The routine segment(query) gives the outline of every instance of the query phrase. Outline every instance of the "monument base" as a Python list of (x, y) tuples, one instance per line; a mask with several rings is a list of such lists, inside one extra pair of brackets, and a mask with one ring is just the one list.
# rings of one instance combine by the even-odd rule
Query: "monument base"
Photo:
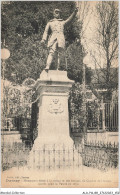
[[(70, 136), (69, 121), (68, 101), (70, 88), (71, 88), (74, 81), (68, 79), (66, 71), (50, 70), (49, 69), (48, 73), (45, 71), (42, 72), (39, 79), (37, 81), (35, 85), (35, 86), (39, 100), (38, 104), (39, 110), (37, 125), (38, 132), (38, 136), (34, 142), (32, 150), (30, 154), (31, 162), (33, 162), (33, 154), (36, 152), (42, 152), (41, 156), (43, 157), (44, 155), (44, 151), (47, 151), (46, 156), (50, 153), (53, 158), (55, 154), (56, 156), (57, 154), (56, 158), (60, 158), (58, 154), (59, 152), (63, 154), (64, 157), (64, 151), (67, 151), (69, 153), (67, 158), (71, 161), (70, 159), (73, 159), (73, 150), (75, 155), (74, 145), (73, 141)], [(39, 165), (39, 155), (36, 154), (36, 158)]]
[(41, 78), (37, 80), (35, 87), (37, 91), (37, 95), (39, 98), (38, 106), (39, 108), (38, 120), (37, 122), (38, 136), (34, 143), (35, 144), (37, 148), (38, 147), (40, 143), (41, 145), (50, 143), (49, 144), (51, 145), (52, 143), (57, 144), (55, 143), (61, 144), (61, 143), (70, 145), (72, 144), (73, 146), (73, 142), (70, 137), (69, 120), (68, 101), (70, 88), (71, 88), (74, 81), (68, 79), (66, 71), (53, 70), (49, 70), (48, 73), (44, 70), (41, 74), (40, 77)]
[(59, 148), (60, 147), (64, 145), (65, 146), (69, 146), (67, 147), (72, 148), (74, 144), (73, 140), (69, 137), (70, 138), (66, 137), (62, 137), (62, 139), (60, 138), (59, 140), (59, 137), (55, 139), (55, 136), (54, 138), (48, 137), (49, 138), (43, 137), (37, 137), (39, 138), (35, 138), (37, 139), (35, 140), (33, 145), (33, 149), (37, 149), (41, 148), (45, 145), (49, 147), (50, 145), (50, 147), (54, 145), (56, 145), (57, 148), (57, 144)]

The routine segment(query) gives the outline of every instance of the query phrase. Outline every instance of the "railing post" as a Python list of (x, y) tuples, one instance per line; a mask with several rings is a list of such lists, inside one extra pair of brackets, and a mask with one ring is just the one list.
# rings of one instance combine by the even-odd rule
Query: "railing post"
[(105, 129), (105, 103), (103, 103), (103, 97), (102, 100), (101, 104), (102, 110), (102, 127), (104, 131)]

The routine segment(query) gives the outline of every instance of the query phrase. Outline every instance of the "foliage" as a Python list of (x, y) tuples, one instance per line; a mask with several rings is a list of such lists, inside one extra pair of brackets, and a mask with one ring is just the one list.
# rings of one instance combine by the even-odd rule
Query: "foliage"
[(71, 129), (72, 131), (76, 131), (78, 128), (78, 131), (83, 131), (83, 124), (84, 126), (83, 121), (84, 116), (83, 105), (83, 98), (82, 89), (82, 85), (78, 84), (80, 83), (75, 83), (72, 88), (70, 93), (69, 102), (69, 111), (70, 123)]
[(2, 117), (4, 117), (4, 119), (8, 117), (8, 118), (11, 117), (19, 116), (23, 115), (26, 118), (30, 118), (31, 114), (30, 112), (32, 100), (32, 90), (28, 90), (28, 88), (23, 86), (22, 87), (18, 86), (13, 86), (11, 82), (9, 85), (5, 85), (3, 90), (2, 107)]
[[(68, 76), (71, 80), (75, 80), (75, 82), (78, 82), (82, 84), (83, 78), (83, 66), (85, 66), (83, 63), (83, 57), (85, 56), (85, 52), (83, 47), (80, 42), (76, 43), (76, 41), (70, 45), (67, 49), (66, 53), (67, 63)], [(86, 85), (87, 84), (91, 82), (91, 78), (92, 74), (91, 69), (86, 66)]]
[(100, 103), (96, 101), (91, 101), (93, 102), (87, 102), (87, 106), (85, 107), (87, 107), (88, 119), (88, 125), (87, 123), (88, 127), (91, 126), (91, 122), (93, 126), (94, 123), (94, 127), (96, 127), (97, 128), (99, 124), (98, 125), (99, 121), (99, 119), (98, 121), (100, 114)]
[[(1, 37), (2, 41), (5, 39), (8, 48), (11, 54), (10, 58), (6, 61), (6, 65), (5, 78), (9, 80), (13, 81), (12, 75), (13, 71), (16, 75), (16, 82), (20, 84), (22, 83), (24, 79), (30, 77), (36, 80), (39, 76), (41, 72), (45, 67), (47, 55), (48, 55), (48, 51), (42, 47), (41, 48), (40, 42), (46, 25), (49, 20), (53, 18), (53, 11), (57, 6), (62, 12), (62, 18), (65, 19), (72, 13), (75, 8), (75, 2), (49, 2), (33, 1), (35, 2), (27, 1), (20, 1), (16, 2), (12, 1), (7, 3), (2, 3), (1, 25), (2, 29)], [(65, 29), (65, 33), (67, 46), (72, 43), (73, 43), (77, 36), (79, 38), (80, 27), (76, 19), (75, 19), (73, 23)]]

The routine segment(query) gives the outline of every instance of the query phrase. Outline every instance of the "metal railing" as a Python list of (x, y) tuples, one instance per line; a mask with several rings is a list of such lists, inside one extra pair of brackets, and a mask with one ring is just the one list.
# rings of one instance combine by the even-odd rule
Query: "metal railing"
[(118, 131), (118, 103), (106, 103), (104, 104), (105, 108), (105, 126), (106, 130), (111, 131)]
[(117, 143), (112, 144), (111, 142), (107, 143), (101, 142), (87, 142), (84, 147), (84, 152), (82, 156), (83, 164), (84, 165), (88, 167), (91, 167), (99, 169), (104, 171), (109, 169), (110, 168), (118, 168), (118, 159), (119, 155), (118, 148), (119, 148), (118, 143), (116, 144)]
[(78, 168), (82, 166), (82, 159), (80, 155), (80, 150), (81, 152), (80, 146), (77, 148), (75, 148), (75, 146), (71, 147), (67, 147), (64, 145), (62, 145), (59, 147), (56, 145), (47, 146), (49, 145), (45, 145), (41, 148), (32, 150), (30, 153), (29, 158), (28, 165), (29, 169), (32, 169), (49, 170), (66, 169), (71, 167), (72, 168), (78, 167)]
[[(113, 103), (107, 102), (109, 103), (103, 103), (102, 102), (100, 110), (99, 108), (94, 110), (93, 108), (92, 110), (87, 106), (89, 105), (86, 105), (87, 109), (87, 117), (86, 121), (87, 125), (87, 131), (93, 131), (94, 133), (94, 129), (96, 132), (109, 131), (114, 132), (118, 131), (118, 104), (117, 102)], [(72, 133), (81, 133), (83, 132), (83, 128), (82, 119), (80, 122), (80, 116), (78, 120), (74, 115), (70, 121), (70, 124)]]
[(110, 141), (110, 143), (98, 142), (88, 142), (75, 145), (74, 145), (70, 147), (60, 144), (62, 145), (45, 145), (41, 146), (38, 148), (34, 148), (34, 146), (32, 150), (32, 144), (26, 145), (24, 143), (20, 142), (18, 144), (15, 140), (11, 140), (13, 141), (11, 142), (2, 143), (2, 150), (1, 148), (2, 154), (1, 153), (2, 161), (2, 169), (3, 171), (9, 169), (13, 167), (15, 167), (19, 169), (21, 167), (25, 167), (29, 169), (37, 169), (43, 171), (57, 170), (62, 169), (62, 170), (71, 168), (76, 169), (80, 168), (83, 166), (91, 167), (105, 171), (111, 168), (118, 168), (118, 143), (114, 143), (113, 145)]

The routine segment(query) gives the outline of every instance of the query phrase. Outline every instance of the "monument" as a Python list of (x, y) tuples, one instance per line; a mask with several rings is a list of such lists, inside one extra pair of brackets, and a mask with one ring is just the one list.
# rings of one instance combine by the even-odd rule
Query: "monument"
[[(60, 10), (55, 8), (54, 13), (54, 19), (49, 21), (46, 26), (41, 43), (42, 44), (44, 45), (48, 37), (48, 32), (50, 28), (51, 32), (52, 32), (48, 41), (49, 53), (47, 60), (46, 67), (41, 74), (39, 79), (37, 81), (35, 86), (34, 86), (37, 92), (37, 96), (39, 97), (39, 103), (38, 101), (39, 108), (38, 125), (37, 123), (38, 132), (38, 136), (35, 142), (36, 143), (69, 143), (67, 142), (72, 143), (71, 140), (69, 133), (69, 122), (68, 101), (69, 93), (71, 86), (75, 82), (67, 78), (67, 72), (65, 71), (59, 71), (60, 57), (60, 52), (64, 52), (65, 46), (64, 27), (69, 23), (70, 23), (75, 16), (78, 10), (77, 7), (75, 10), (67, 20), (64, 20), (60, 19)], [(57, 70), (49, 70), (53, 61), (53, 59), (56, 54), (58, 58)]]
[[(60, 63), (60, 52), (63, 52), (65, 48), (64, 27), (67, 24), (73, 19), (77, 12), (77, 8), (73, 13), (68, 19), (64, 21), (65, 20), (60, 19), (60, 10), (55, 8), (54, 15), (55, 18), (48, 23), (45, 29), (41, 43), (44, 45), (47, 39), (49, 27), (52, 32), (52, 34), (48, 42), (49, 52), (48, 56), (45, 70), (42, 71), (39, 78), (34, 86), (37, 94), (39, 111), (38, 115), (37, 126), (38, 135), (35, 141), (34, 140), (33, 148), (31, 152), (38, 151), (42, 151), (45, 145), (45, 150), (49, 151), (53, 151), (53, 144), (55, 149), (63, 152), (63, 147), (68, 147), (73, 149), (73, 141), (70, 136), (69, 117), (68, 104), (69, 92), (71, 87), (74, 82), (67, 77), (67, 71), (62, 71), (58, 70)], [(56, 67), (57, 70), (49, 70), (53, 61), (55, 54), (58, 58), (58, 63)], [(39, 166), (39, 158), (37, 158), (37, 163)], [(50, 155), (54, 157), (54, 152)], [(73, 159), (73, 156), (70, 157)]]

